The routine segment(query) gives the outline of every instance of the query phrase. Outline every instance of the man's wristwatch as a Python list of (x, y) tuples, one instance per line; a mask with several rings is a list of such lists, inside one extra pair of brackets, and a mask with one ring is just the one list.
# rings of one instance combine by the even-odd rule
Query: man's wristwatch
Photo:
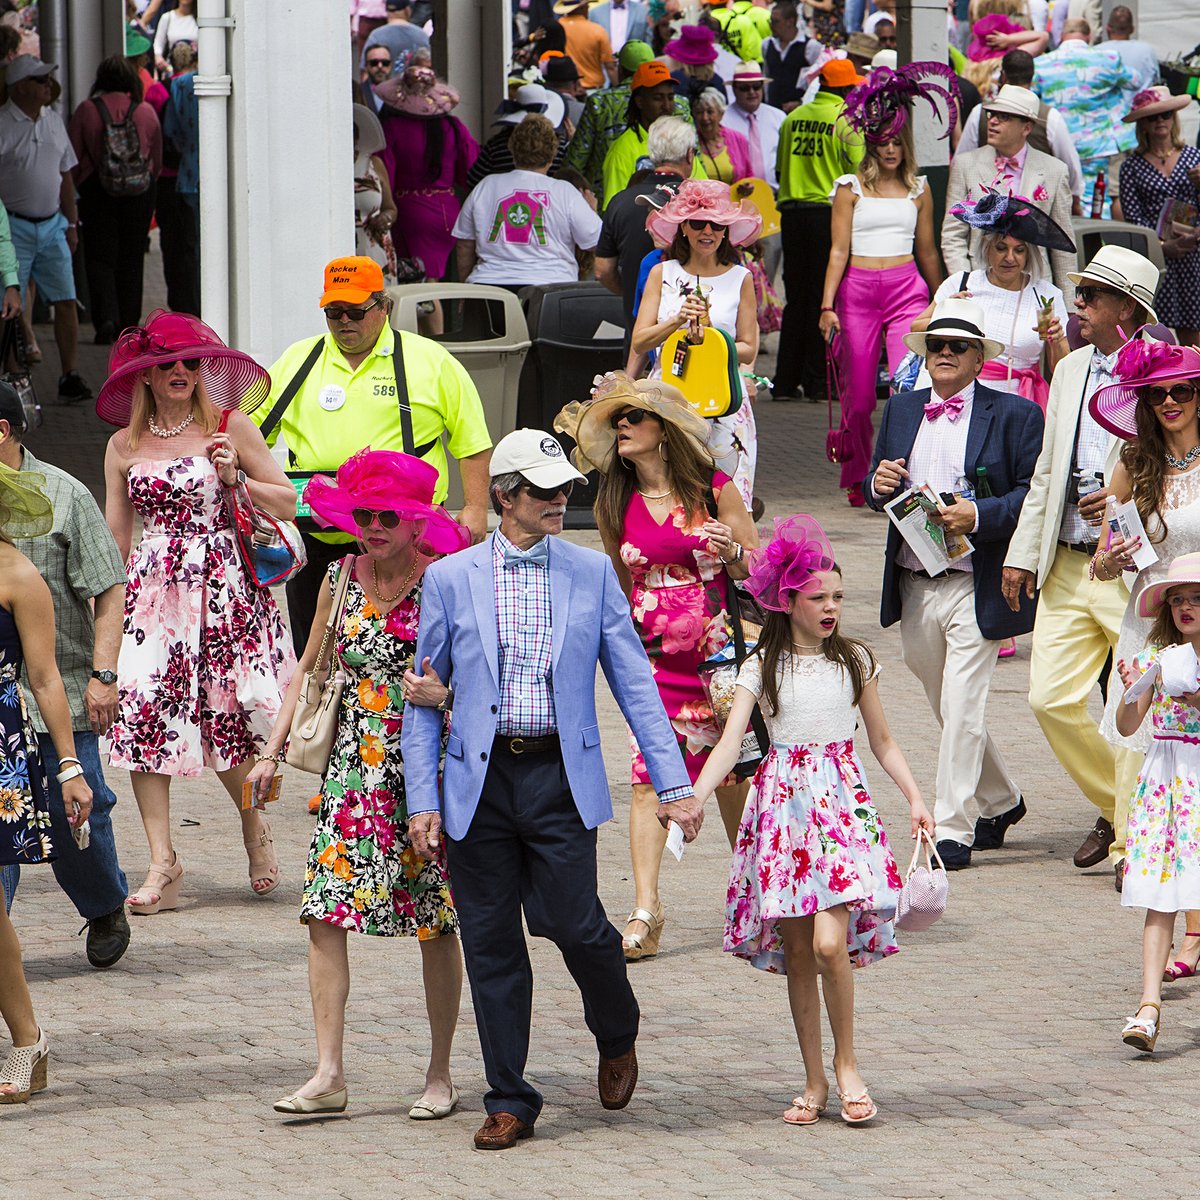
[(118, 677), (115, 671), (104, 669), (106, 670), (93, 670), (90, 676), (105, 685), (111, 685), (117, 682)]

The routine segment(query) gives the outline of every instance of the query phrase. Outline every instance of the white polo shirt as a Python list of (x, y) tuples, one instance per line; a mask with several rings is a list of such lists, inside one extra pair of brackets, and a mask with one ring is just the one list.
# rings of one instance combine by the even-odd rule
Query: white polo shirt
[(51, 109), (42, 108), (35, 123), (10, 99), (0, 110), (0, 200), (10, 214), (36, 218), (51, 216), (59, 211), (62, 175), (78, 162), (61, 117)]

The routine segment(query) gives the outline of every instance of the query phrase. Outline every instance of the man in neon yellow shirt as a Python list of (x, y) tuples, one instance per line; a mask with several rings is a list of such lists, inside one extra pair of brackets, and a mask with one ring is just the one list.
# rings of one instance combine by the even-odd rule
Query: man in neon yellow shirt
[[(413, 333), (393, 331), (388, 320), (391, 307), (380, 267), (367, 257), (333, 259), (325, 268), (325, 289), (320, 301), (330, 332), (292, 344), (271, 367), (272, 395), (254, 414), (270, 445), (281, 436), (288, 448), (290, 473), (334, 472), (350, 456), (366, 447), (415, 453), (440, 471), (435, 500), (441, 504), (448, 492), (447, 463), (440, 436), (446, 431), (450, 452), (459, 462), (465, 503), (459, 517), (477, 543), (486, 535), (491, 440), (479, 395), (466, 369), (437, 343)], [(305, 645), (328, 564), (349, 551), (354, 543), (343, 534), (303, 534), (310, 564), (286, 586), (295, 645)], [(403, 394), (398, 396), (398, 349), (403, 359)]]
[(825, 355), (819, 327), (824, 265), (831, 254), (831, 191), (838, 176), (854, 173), (865, 152), (863, 138), (849, 127), (844, 117), (845, 95), (863, 80), (849, 59), (833, 59), (821, 69), (821, 89), (811, 102), (793, 109), (780, 127), (777, 157), (778, 197), (786, 297), (772, 397), (776, 400), (825, 398)]
[[(628, 128), (612, 142), (605, 156), (602, 169), (604, 205), (627, 186), (636, 169), (639, 158), (647, 155), (648, 132), (651, 125), (660, 117), (673, 114), (675, 106), (675, 83), (666, 65), (658, 60), (650, 60), (640, 65), (632, 77)], [(693, 164), (692, 178), (703, 179), (707, 176), (697, 156)]]

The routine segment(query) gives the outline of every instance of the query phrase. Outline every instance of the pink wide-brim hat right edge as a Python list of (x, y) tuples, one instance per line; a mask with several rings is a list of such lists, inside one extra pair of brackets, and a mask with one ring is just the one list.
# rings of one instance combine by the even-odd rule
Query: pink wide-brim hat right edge
[(744, 201), (733, 204), (729, 185), (713, 180), (684, 180), (674, 197), (656, 211), (649, 213), (646, 219), (646, 230), (669, 246), (682, 222), (691, 219), (707, 219), (725, 227), (730, 241), (733, 245), (744, 245), (754, 241), (758, 236), (762, 226), (762, 217), (755, 206)]
[(1089, 401), (1089, 410), (1096, 422), (1109, 432), (1123, 439), (1137, 437), (1136, 410), (1141, 401), (1139, 389), (1154, 385), (1163, 386), (1200, 379), (1200, 353), (1194, 347), (1174, 345), (1148, 338), (1134, 338), (1120, 349), (1116, 366), (1117, 381), (1097, 390)]
[(1192, 553), (1176, 557), (1169, 566), (1167, 576), (1162, 580), (1149, 584), (1141, 593), (1138, 599), (1138, 615), (1144, 618), (1155, 618), (1167, 592), (1174, 587), (1187, 584), (1200, 585), (1200, 553)]

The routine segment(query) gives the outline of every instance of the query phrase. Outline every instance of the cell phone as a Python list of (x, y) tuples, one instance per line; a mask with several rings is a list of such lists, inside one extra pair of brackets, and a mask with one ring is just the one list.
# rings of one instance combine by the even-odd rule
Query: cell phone
[[(248, 779), (243, 785), (241, 803), (242, 810), (246, 811), (254, 807), (254, 786)], [(277, 772), (273, 778), (267, 795), (263, 803), (278, 801), (280, 793), (282, 776)]]

